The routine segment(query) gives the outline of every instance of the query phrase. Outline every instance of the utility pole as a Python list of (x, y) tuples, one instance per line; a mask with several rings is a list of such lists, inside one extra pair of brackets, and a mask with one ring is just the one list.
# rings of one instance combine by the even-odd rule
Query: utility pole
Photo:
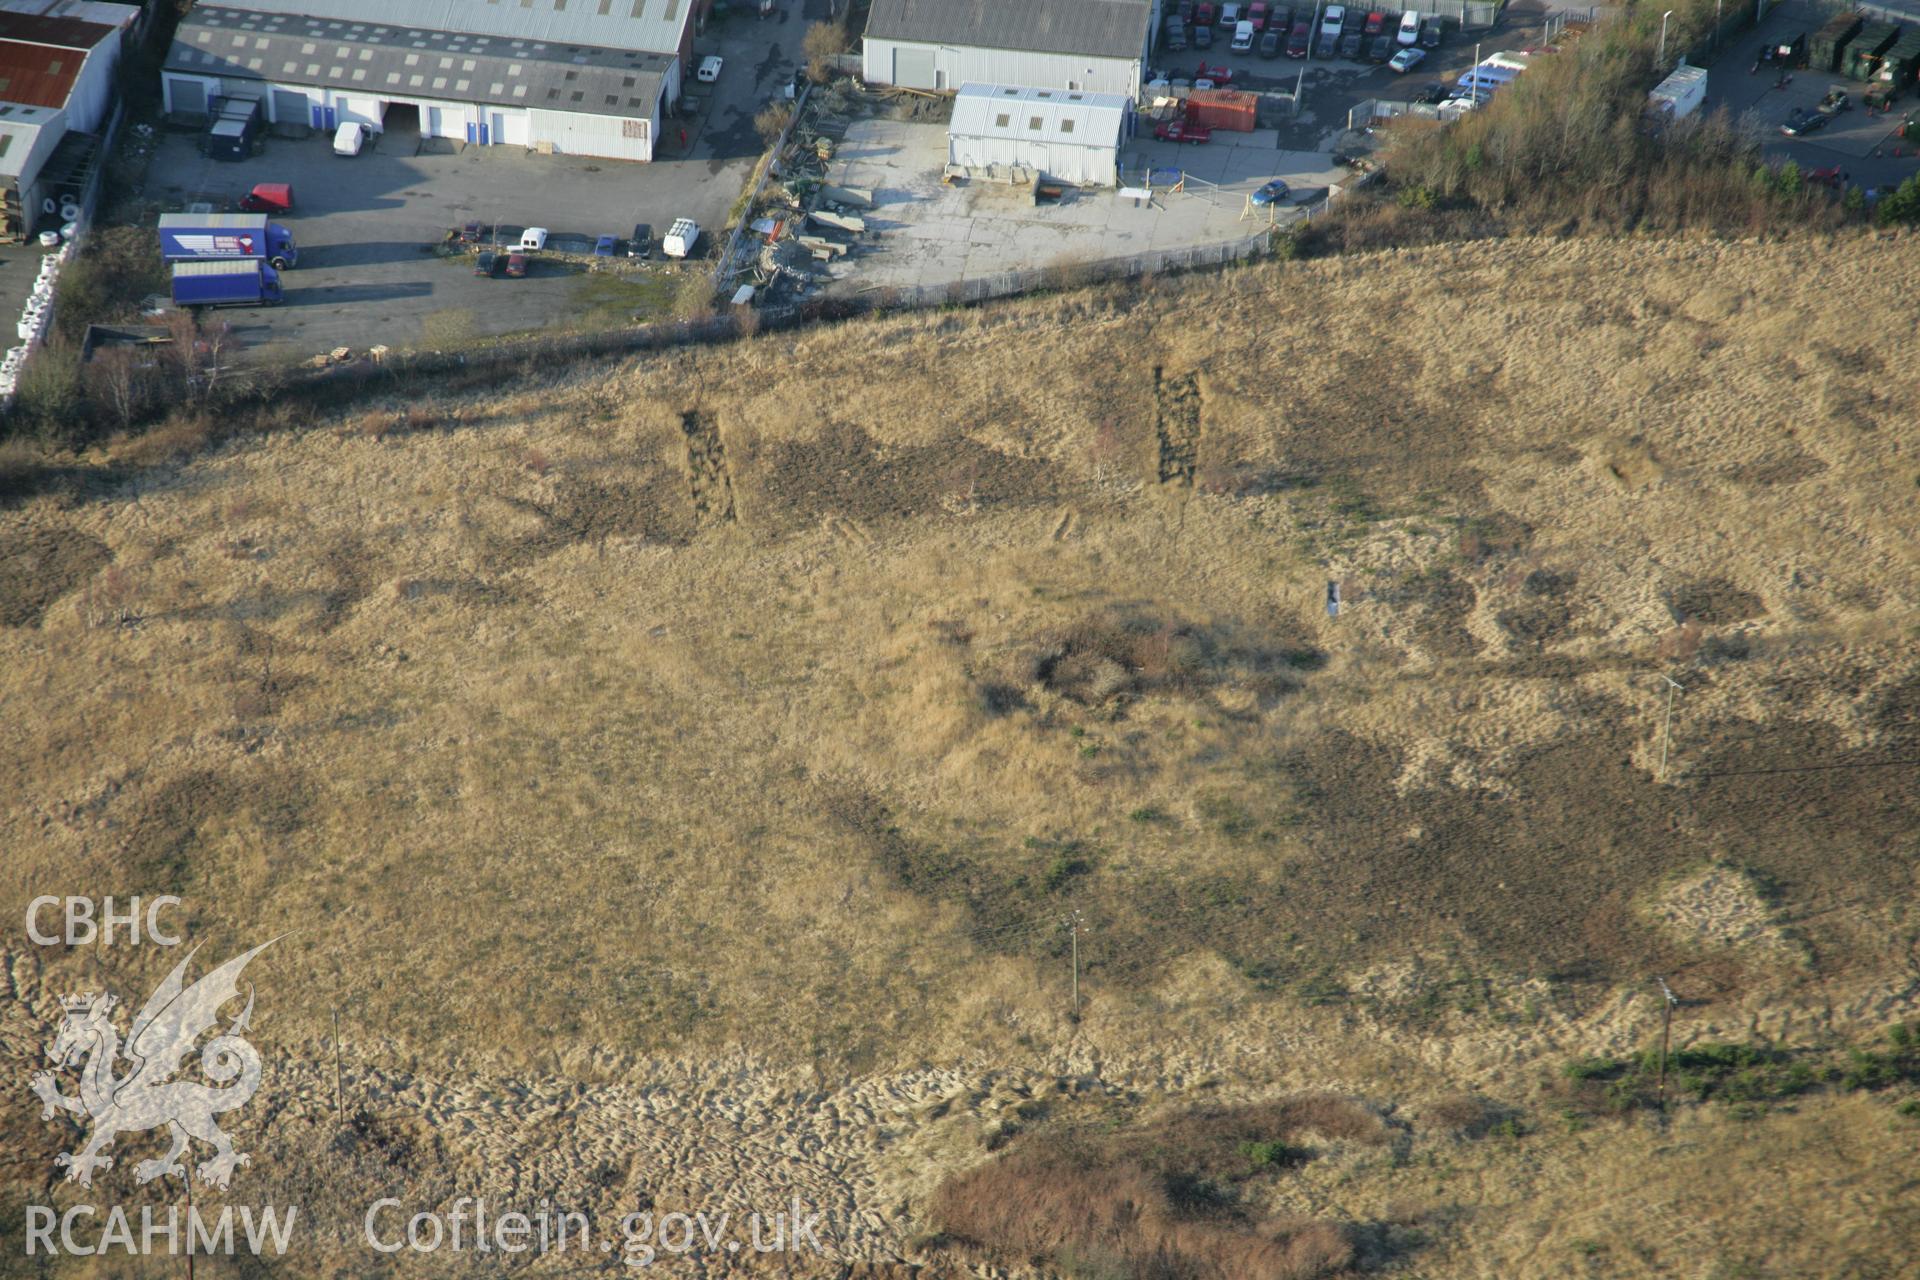
[(185, 1253), (187, 1280), (194, 1280), (194, 1263), (192, 1249), (194, 1235), (192, 1198), (191, 1193), (192, 1180), (191, 1149), (188, 1150), (183, 1167), (184, 1171), (183, 1180), (185, 1191), (186, 1222), (184, 1226), (187, 1245)]
[(1662, 745), (1658, 777), (1657, 781), (1664, 782), (1666, 777), (1674, 696), (1677, 691), (1684, 690), (1682, 686), (1663, 673), (1662, 678), (1668, 686), (1667, 703), (1662, 738)]
[(1077, 1022), (1080, 1016), (1080, 1007), (1078, 941), (1085, 926), (1082, 913), (1077, 908), (1062, 917), (1062, 926), (1069, 931), (1070, 939), (1072, 974), (1072, 1018)]
[(1656, 69), (1665, 68), (1665, 56), (1668, 22), (1674, 10), (1670, 9), (1663, 14), (1659, 48), (1656, 60)]
[(337, 1117), (344, 1126), (344, 1109), (340, 1042), (340, 1019), (337, 1007), (332, 1010), (333, 1028), (333, 1048), (336, 1072), (336, 1105)]
[(1656, 979), (1664, 998), (1663, 1013), (1663, 1028), (1657, 1079), (1658, 1107), (1663, 1116), (1666, 1111), (1666, 1072), (1671, 1030), (1672, 1012), (1677, 1003), (1677, 998), (1662, 976)]

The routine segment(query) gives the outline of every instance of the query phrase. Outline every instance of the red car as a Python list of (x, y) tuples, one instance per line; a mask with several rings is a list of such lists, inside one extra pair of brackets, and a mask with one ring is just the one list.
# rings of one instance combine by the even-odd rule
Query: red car
[(1223, 65), (1212, 66), (1202, 63), (1197, 69), (1194, 76), (1194, 80), (1209, 80), (1216, 86), (1223, 86), (1230, 83), (1233, 75), (1232, 69)]
[(1195, 24), (1211, 27), (1215, 25), (1216, 19), (1215, 4), (1203, 2), (1198, 4), (1195, 13), (1194, 20)]
[(1155, 137), (1160, 140), (1177, 143), (1204, 144), (1211, 140), (1211, 127), (1182, 119), (1177, 119), (1163, 123), (1155, 128)]
[(1302, 20), (1294, 23), (1286, 47), (1287, 56), (1293, 58), (1306, 58), (1309, 53), (1312, 35), (1312, 27), (1310, 21)]
[(525, 254), (518, 252), (513, 252), (506, 258), (505, 275), (510, 278), (521, 278), (526, 276), (528, 267), (528, 261)]
[(1382, 34), (1385, 28), (1386, 19), (1383, 11), (1370, 11), (1365, 19), (1364, 34), (1369, 37)]
[(249, 193), (239, 201), (240, 210), (248, 212), (285, 213), (293, 209), (293, 189), (289, 183), (261, 183), (255, 185)]
[(1252, 23), (1255, 32), (1262, 32), (1266, 29), (1268, 16), (1268, 5), (1260, 0), (1256, 0), (1247, 7), (1245, 18)]

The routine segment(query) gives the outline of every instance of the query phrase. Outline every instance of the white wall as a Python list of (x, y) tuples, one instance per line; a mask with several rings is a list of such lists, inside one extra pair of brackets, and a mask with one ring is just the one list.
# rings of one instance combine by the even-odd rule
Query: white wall
[(536, 108), (528, 113), (531, 145), (549, 141), (556, 153), (641, 161), (652, 159), (655, 121), (649, 120), (548, 111)]
[(118, 28), (88, 52), (67, 103), (69, 127), (76, 132), (95, 133), (104, 128), (113, 111), (115, 72), (120, 58), (122, 33)]
[(908, 86), (953, 91), (968, 82), (1119, 93), (1137, 98), (1141, 83), (1141, 60), (1105, 58), (867, 39), (863, 43), (863, 78), (870, 83), (893, 84), (897, 55), (904, 49), (910, 62), (931, 54), (936, 80)]

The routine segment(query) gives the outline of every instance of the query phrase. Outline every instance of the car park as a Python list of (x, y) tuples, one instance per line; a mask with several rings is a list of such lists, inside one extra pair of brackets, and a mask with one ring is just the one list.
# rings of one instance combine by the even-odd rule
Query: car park
[(1425, 51), (1416, 47), (1406, 47), (1398, 50), (1393, 56), (1389, 64), (1390, 68), (1397, 73), (1405, 73), (1414, 69), (1425, 59)]
[(1263, 59), (1271, 60), (1280, 56), (1283, 43), (1282, 33), (1278, 30), (1268, 30), (1261, 35), (1258, 48), (1258, 54)]
[(1290, 186), (1282, 179), (1273, 179), (1259, 187), (1251, 196), (1252, 203), (1257, 206), (1275, 205), (1284, 202), (1290, 194)]
[(604, 234), (597, 238), (593, 254), (597, 257), (610, 257), (614, 256), (618, 241), (616, 236), (609, 234)]
[(1401, 16), (1396, 36), (1397, 43), (1402, 46), (1411, 47), (1417, 44), (1422, 23), (1416, 10), (1407, 10)]
[(1295, 22), (1286, 44), (1287, 57), (1305, 59), (1309, 54), (1312, 38), (1311, 21), (1303, 19)]
[(1394, 56), (1396, 47), (1392, 36), (1384, 33), (1370, 38), (1367, 57), (1370, 62), (1377, 64), (1388, 63)]
[(507, 257), (505, 267), (505, 275), (510, 278), (522, 278), (526, 276), (528, 271), (528, 257), (522, 252), (512, 252)]
[(702, 59), (696, 73), (696, 79), (703, 83), (715, 83), (720, 76), (724, 63), (723, 58), (717, 55), (708, 55)]
[(474, 275), (484, 277), (492, 277), (498, 275), (501, 265), (501, 255), (491, 250), (482, 252), (475, 258)]
[(1177, 119), (1164, 122), (1155, 128), (1155, 137), (1162, 141), (1200, 145), (1210, 141), (1212, 131), (1209, 126), (1195, 123), (1182, 119)]
[(1439, 47), (1443, 39), (1443, 21), (1436, 16), (1421, 21), (1418, 42), (1422, 47), (1430, 50)]
[(628, 258), (643, 259), (650, 258), (652, 251), (652, 226), (646, 223), (635, 224), (633, 233), (628, 242), (627, 254)]

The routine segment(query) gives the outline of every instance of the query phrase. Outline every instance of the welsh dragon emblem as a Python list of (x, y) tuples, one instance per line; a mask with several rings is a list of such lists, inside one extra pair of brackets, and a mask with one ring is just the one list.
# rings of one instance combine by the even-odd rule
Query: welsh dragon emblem
[(242, 1107), (255, 1093), (262, 1079), (259, 1053), (243, 1036), (253, 1012), (253, 993), (249, 984), (245, 1008), (201, 1050), (200, 1066), (213, 1085), (172, 1079), (204, 1032), (217, 1027), (221, 1007), (238, 996), (241, 971), (271, 940), (226, 962), (187, 987), (183, 979), (196, 946), (155, 990), (132, 1023), (124, 1047), (109, 1015), (119, 1002), (111, 993), (62, 998), (64, 1017), (47, 1055), (62, 1069), (80, 1069), (79, 1096), (61, 1094), (53, 1071), (35, 1073), (30, 1087), (43, 1103), (42, 1119), (52, 1119), (60, 1109), (92, 1119), (93, 1133), (82, 1150), (56, 1156), (69, 1181), (90, 1187), (94, 1170), (110, 1168), (114, 1160), (105, 1153), (118, 1135), (168, 1126), (173, 1143), (164, 1157), (139, 1161), (135, 1179), (143, 1184), (165, 1175), (187, 1177), (180, 1158), (195, 1138), (214, 1147), (213, 1157), (195, 1167), (201, 1181), (226, 1190), (236, 1167), (250, 1162), (248, 1155), (234, 1152), (230, 1137), (218, 1128), (213, 1117)]

